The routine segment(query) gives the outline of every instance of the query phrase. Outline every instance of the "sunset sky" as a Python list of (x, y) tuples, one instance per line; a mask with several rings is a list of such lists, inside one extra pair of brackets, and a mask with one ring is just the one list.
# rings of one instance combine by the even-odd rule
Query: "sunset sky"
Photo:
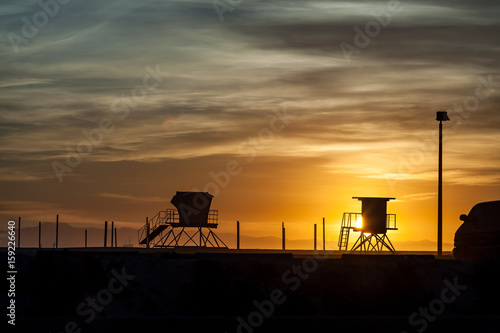
[(113, 220), (121, 226), (140, 228), (147, 217), (171, 206), (170, 200), (176, 191), (206, 190), (215, 195), (212, 208), (219, 210), (221, 232), (235, 232), (235, 220), (242, 221), (242, 234), (257, 236), (280, 236), (282, 220), (287, 224), (287, 238), (312, 238), (312, 225), (326, 218), (328, 239), (336, 242), (343, 211), (361, 212), (361, 205), (353, 196), (397, 197), (388, 204), (388, 212), (397, 214), (399, 231), (390, 233), (391, 240), (437, 240), (437, 110), (447, 110), (451, 121), (444, 123), (444, 242), (452, 243), (461, 213), (467, 213), (475, 203), (500, 199), (500, 9), (497, 1), (247, 1), (148, 1), (74, 0), (62, 5), (50, 0), (44, 10), (36, 1), (3, 1), (0, 5), (0, 93), (1, 161), (0, 186), (2, 230), (6, 230), (8, 220), (22, 216), (24, 226), (35, 226), (40, 221), (55, 221), (55, 214), (77, 226), (101, 225), (103, 220)]

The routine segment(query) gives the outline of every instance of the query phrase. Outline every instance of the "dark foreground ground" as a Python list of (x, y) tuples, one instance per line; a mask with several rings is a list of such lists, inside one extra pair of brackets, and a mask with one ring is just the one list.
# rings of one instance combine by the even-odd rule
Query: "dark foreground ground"
[[(462, 261), (446, 258), (436, 259), (431, 255), (341, 255), (337, 252), (285, 252), (229, 251), (202, 253), (196, 250), (171, 251), (127, 249), (77, 249), (41, 250), (18, 249), (16, 255), (15, 302), (15, 325), (1, 325), (16, 332), (245, 332), (500, 332), (500, 260), (496, 258)], [(2, 250), (2, 265), (7, 268), (7, 252)], [(10, 284), (6, 284), (4, 295), (8, 292)], [(10, 319), (4, 315), (4, 323)]]

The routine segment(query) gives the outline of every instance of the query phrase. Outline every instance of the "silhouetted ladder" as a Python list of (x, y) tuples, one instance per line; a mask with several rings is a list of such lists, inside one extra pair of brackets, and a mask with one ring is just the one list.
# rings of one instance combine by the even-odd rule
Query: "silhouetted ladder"
[[(164, 230), (168, 228), (168, 225), (160, 225), (157, 227), (150, 233), (149, 238), (151, 240), (153, 240), (157, 236), (163, 232)], [(143, 245), (147, 244), (148, 237), (146, 236), (139, 244)]]
[(149, 222), (149, 237), (148, 237), (147, 233), (148, 229), (148, 224), (144, 225), (139, 231), (139, 244), (143, 245), (147, 244), (149, 238), (149, 242), (153, 242), (153, 240), (163, 233), (166, 229), (174, 225), (179, 223), (179, 216), (176, 210), (172, 209), (166, 209), (168, 210), (158, 212)]
[(353, 224), (355, 224), (356, 220), (362, 215), (359, 213), (344, 213), (342, 220), (341, 229), (338, 242), (339, 250), (343, 250), (347, 251), (348, 243), (349, 242), (350, 230), (354, 228)]
[(341, 228), (341, 233), (339, 239), (339, 250), (347, 250), (349, 237), (350, 229), (351, 228)]

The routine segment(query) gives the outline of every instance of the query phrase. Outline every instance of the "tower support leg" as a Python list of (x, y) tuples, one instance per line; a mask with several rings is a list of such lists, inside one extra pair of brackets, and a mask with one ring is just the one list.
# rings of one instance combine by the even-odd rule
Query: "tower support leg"
[(370, 234), (366, 235), (362, 232), (360, 236), (352, 247), (351, 251), (365, 251), (367, 252), (372, 251), (379, 252), (384, 250), (384, 248), (394, 253), (395, 249), (391, 242), (386, 234), (378, 235), (380, 234)]

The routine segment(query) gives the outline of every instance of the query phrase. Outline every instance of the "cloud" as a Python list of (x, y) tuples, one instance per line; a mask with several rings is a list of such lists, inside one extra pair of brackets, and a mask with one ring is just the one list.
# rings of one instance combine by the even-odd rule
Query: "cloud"
[[(451, 186), (486, 186), (490, 192), (498, 185), (498, 171), (499, 87), (466, 117), (451, 111), (475, 93), (480, 78), (492, 74), (498, 83), (499, 51), (496, 41), (500, 31), (500, 10), (495, 1), (401, 1), (403, 10), (348, 62), (339, 47), (341, 41), (354, 45), (355, 27), (362, 29), (373, 17), (372, 13), (387, 8), (387, 1), (244, 1), (220, 21), (211, 1), (101, 1), (69, 2), (15, 54), (6, 34), (0, 37), (0, 121), (1, 194), (12, 206), (8, 212), (18, 212), (20, 202), (37, 203), (39, 211), (65, 208), (87, 220), (99, 220), (111, 214), (124, 221), (142, 220), (145, 211), (156, 211), (161, 197), (167, 201), (174, 190), (203, 186), (210, 181), (208, 173), (223, 170), (228, 159), (246, 160), (239, 147), (268, 127), (274, 111), (285, 107), (293, 117), (283, 131), (274, 133), (272, 139), (258, 145), (257, 158), (238, 179), (240, 186), (221, 197), (223, 207), (239, 207), (233, 197), (240, 196), (269, 208), (287, 201), (270, 198), (283, 192), (296, 205), (300, 191), (313, 196), (311, 187), (319, 186), (333, 198), (353, 196), (350, 190), (378, 194), (388, 191), (387, 178), (397, 175), (402, 188), (396, 194), (411, 203), (431, 192), (428, 186), (435, 181), (436, 157), (435, 147), (435, 110), (448, 109), (452, 121), (445, 124), (445, 180)], [(98, 129), (100, 120), (110, 118), (116, 129), (103, 135), (101, 142), (59, 183), (50, 164), (55, 161), (65, 164), (68, 152), (87, 138), (83, 132)], [(0, 5), (2, 31), (22, 34), (23, 17), (31, 18), (41, 8), (32, 1)], [(143, 84), (147, 66), (158, 66), (169, 74), (143, 99), (130, 100), (133, 89)], [(130, 114), (123, 120), (112, 108), (114, 100), (128, 99)], [(408, 172), (400, 167), (417, 153), (423, 156)], [(330, 210), (326, 199), (319, 199), (321, 205), (308, 201), (317, 210)], [(265, 218), (245, 209), (257, 222)], [(342, 185), (330, 194), (326, 188)]]
[(438, 193), (432, 192), (428, 192), (430, 193), (419, 193), (407, 195), (401, 197), (396, 200), (400, 202), (415, 201), (424, 201), (432, 199), (434, 200), (436, 198), (437, 194)]
[(130, 201), (134, 202), (141, 201), (146, 201), (153, 202), (155, 201), (160, 202), (164, 202), (166, 198), (158, 197), (139, 197), (131, 195), (120, 194), (114, 193), (99, 193), (98, 196), (105, 198), (113, 198), (118, 199), (121, 201)]

